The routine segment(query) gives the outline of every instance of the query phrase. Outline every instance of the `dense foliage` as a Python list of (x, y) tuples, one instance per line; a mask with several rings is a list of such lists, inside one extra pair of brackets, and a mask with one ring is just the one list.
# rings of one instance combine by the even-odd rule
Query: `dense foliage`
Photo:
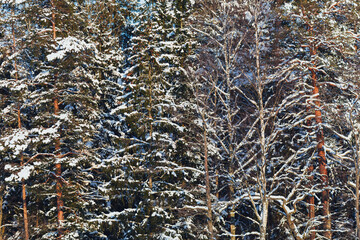
[(252, 240), (305, 239), (360, 239), (360, 164), (359, 43), (360, 5), (357, 0), (142, 0), (0, 0), (0, 35), (0, 240), (37, 239), (165, 240), (206, 239)]

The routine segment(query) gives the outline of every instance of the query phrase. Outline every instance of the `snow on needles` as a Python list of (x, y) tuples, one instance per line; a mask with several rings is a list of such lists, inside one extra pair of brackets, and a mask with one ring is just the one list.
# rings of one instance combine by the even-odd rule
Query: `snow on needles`
[(93, 44), (89, 44), (82, 40), (70, 36), (59, 41), (58, 44), (58, 51), (54, 53), (49, 54), (47, 57), (48, 61), (52, 61), (56, 59), (62, 59), (69, 53), (78, 53), (84, 51), (88, 49), (95, 49)]
[(18, 155), (26, 149), (29, 143), (28, 136), (29, 134), (27, 130), (23, 129), (16, 129), (10, 134), (1, 138), (0, 141), (0, 149), (1, 151), (5, 148), (13, 149), (14, 155)]
[[(16, 173), (11, 174), (10, 176), (5, 179), (5, 181), (19, 181), (23, 179), (26, 180), (30, 177), (31, 173), (34, 169), (34, 167), (30, 165), (28, 166), (24, 166)], [(9, 165), (6, 165), (5, 168), (7, 170), (13, 170), (14, 168)]]
[(25, 0), (0, 0), (0, 3), (7, 4), (11, 3), (16, 4), (21, 4), (25, 2)]

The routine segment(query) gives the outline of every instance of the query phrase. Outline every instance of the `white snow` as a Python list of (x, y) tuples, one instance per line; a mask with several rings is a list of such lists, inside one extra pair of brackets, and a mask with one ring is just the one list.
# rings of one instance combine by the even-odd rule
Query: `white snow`
[(6, 136), (2, 138), (0, 138), (0, 146), (2, 145), (1, 149), (6, 148), (7, 148), (11, 149), (14, 153), (14, 155), (18, 155), (24, 151), (27, 147), (29, 143), (28, 136), (28, 131), (24, 129), (15, 129), (15, 130)]
[(28, 179), (31, 173), (31, 171), (35, 168), (32, 166), (24, 166), (26, 167), (22, 167), (24, 168), (17, 174), (20, 179), (24, 179), (24, 180)]
[[(5, 178), (5, 181), (19, 181), (23, 179), (26, 180), (30, 177), (31, 174), (34, 169), (34, 167), (30, 165), (26, 166), (23, 166), (20, 170), (19, 172), (11, 174), (9, 177)], [(7, 164), (6, 169), (7, 170), (11, 170), (15, 168)]]
[(93, 44), (89, 44), (82, 40), (81, 40), (71, 36), (61, 40), (58, 43), (59, 47), (58, 45), (59, 50), (57, 52), (49, 54), (47, 57), (48, 61), (52, 61), (56, 59), (62, 59), (69, 53), (78, 53), (88, 49), (95, 49), (94, 45)]

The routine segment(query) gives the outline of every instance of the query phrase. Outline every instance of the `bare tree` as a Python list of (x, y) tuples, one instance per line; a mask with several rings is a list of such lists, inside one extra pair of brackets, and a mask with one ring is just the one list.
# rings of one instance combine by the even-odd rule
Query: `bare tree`
[[(212, 120), (215, 124), (213, 135), (221, 150), (222, 162), (217, 167), (220, 174), (220, 184), (228, 186), (228, 190), (223, 192), (228, 194), (227, 201), (220, 201), (214, 208), (217, 213), (228, 209), (230, 217), (230, 230), (221, 228), (222, 232), (217, 236), (228, 235), (234, 240), (237, 236), (250, 237), (257, 236), (261, 239), (266, 239), (269, 232), (268, 226), (269, 222), (270, 208), (278, 208), (283, 212), (290, 231), (296, 239), (306, 239), (309, 235), (314, 224), (313, 220), (307, 222), (305, 229), (298, 224), (296, 216), (300, 214), (297, 208), (309, 193), (303, 190), (303, 186), (308, 178), (308, 165), (298, 168), (300, 150), (292, 147), (279, 153), (277, 149), (286, 141), (286, 136), (292, 127), (285, 121), (297, 114), (287, 112), (305, 97), (300, 94), (285, 95), (283, 88), (294, 86), (292, 82), (287, 83), (293, 70), (297, 64), (295, 60), (279, 71), (271, 65), (272, 61), (281, 62), (283, 59), (266, 59), (274, 49), (269, 40), (271, 27), (269, 23), (274, 22), (275, 15), (272, 11), (273, 4), (269, 1), (212, 1), (202, 7), (201, 15), (196, 18), (199, 27), (194, 28), (204, 42), (203, 50), (200, 56), (200, 66), (198, 74), (211, 91), (208, 103), (210, 108), (213, 112)], [(253, 215), (242, 216), (247, 221), (257, 224), (257, 229), (250, 227), (248, 231), (240, 232), (236, 229), (234, 222), (242, 214), (236, 212), (247, 204), (252, 208)], [(226, 183), (221, 183), (221, 179), (226, 179)], [(229, 18), (235, 14), (238, 18)]]

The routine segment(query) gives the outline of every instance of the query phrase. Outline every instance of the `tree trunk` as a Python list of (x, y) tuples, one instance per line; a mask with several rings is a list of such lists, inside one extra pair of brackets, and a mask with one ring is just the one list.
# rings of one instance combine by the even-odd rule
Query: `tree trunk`
[[(308, 217), (310, 221), (313, 221), (315, 218), (315, 200), (314, 195), (312, 195), (308, 197)], [(313, 173), (314, 169), (313, 163), (311, 162), (309, 167), (308, 170), (308, 175), (310, 175), (309, 179), (310, 185), (310, 189), (313, 184), (313, 180), (314, 178), (311, 174)], [(316, 233), (315, 232), (315, 227), (313, 227), (312, 226), (309, 240), (315, 240)], [(311, 125), (311, 121), (312, 120), (308, 119), (306, 124), (309, 128)], [(307, 111), (309, 111), (311, 107), (307, 107)], [(311, 159), (308, 161), (312, 161), (312, 159)], [(309, 130), (310, 132), (310, 129)]]
[[(308, 217), (310, 221), (313, 221), (315, 218), (315, 199), (313, 195), (312, 195), (308, 197)], [(312, 227), (311, 230), (310, 236), (310, 240), (315, 240), (316, 233), (315, 232), (315, 227)], [(314, 170), (314, 166), (311, 164), (308, 169), (308, 173), (311, 174)], [(309, 178), (310, 184), (313, 184), (313, 176), (310, 176)]]
[[(22, 193), (23, 211), (24, 230), (25, 237), (24, 238), (25, 240), (29, 240), (29, 236), (28, 217), (27, 211), (26, 192), (26, 186), (25, 181), (26, 180), (22, 179)], [(22, 128), (21, 119), (20, 105), (17, 111), (18, 127), (20, 129)], [(20, 157), (21, 163), (20, 161), (21, 166), (24, 166), (24, 158), (22, 153)]]
[[(356, 235), (358, 240), (360, 240), (360, 225), (359, 208), (359, 203), (360, 195), (359, 191), (360, 185), (360, 178), (359, 167), (358, 162), (357, 166), (356, 181), (356, 197), (355, 201), (356, 213)], [(359, 161), (358, 159), (357, 161)]]
[[(360, 152), (359, 145), (358, 145), (357, 154), (355, 162), (356, 174), (356, 180), (355, 199), (355, 207), (356, 213), (355, 211), (356, 217), (356, 234), (357, 240), (360, 240), (360, 218), (359, 211), (360, 191), (359, 192), (360, 185), (360, 171), (359, 166), (360, 168)], [(358, 139), (356, 139), (357, 145), (358, 143)]]
[[(27, 210), (26, 193), (26, 186), (25, 181), (26, 180), (22, 179), (22, 192), (23, 210), (24, 226), (25, 236), (24, 240), (29, 240), (29, 230), (28, 217)], [(21, 164), (23, 167), (24, 163), (24, 159), (22, 154), (21, 156)]]
[[(358, 135), (356, 133), (356, 141), (357, 153), (355, 161), (356, 184), (355, 195), (356, 222), (356, 234), (357, 240), (360, 240), (360, 215), (359, 211), (360, 197), (360, 190), (359, 192), (360, 184), (360, 144)], [(357, 26), (357, 22), (354, 22), (355, 30), (354, 28), (354, 33), (358, 33)], [(357, 44), (354, 44), (355, 48), (355, 53), (357, 52), (358, 48), (357, 49)]]
[(57, 202), (57, 206), (58, 230), (58, 238), (61, 239), (63, 234), (63, 229), (64, 215), (63, 210), (64, 204), (62, 198), (62, 191), (61, 172), (61, 164), (59, 163), (57, 163), (55, 167), (56, 169), (56, 190)]
[[(56, 163), (55, 165), (56, 183), (56, 187), (57, 205), (57, 209), (58, 215), (57, 213), (58, 223), (58, 238), (60, 239), (62, 238), (63, 230), (64, 214), (63, 210), (64, 204), (62, 198), (62, 170), (61, 163)], [(58, 137), (55, 141), (55, 151), (57, 156), (60, 157), (60, 140)], [(58, 99), (56, 98), (54, 102), (55, 114), (56, 115), (58, 115), (58, 110), (59, 108), (58, 103)]]
[(216, 198), (219, 199), (219, 172), (220, 171), (216, 170), (216, 176), (215, 180), (216, 188)]
[[(23, 218), (24, 224), (25, 240), (29, 240), (29, 235), (28, 218), (27, 209), (26, 192), (26, 188), (25, 179), (22, 179), (22, 193), (23, 211)], [(20, 110), (20, 106), (18, 109), (18, 126), (20, 130), (22, 128), (21, 123)], [(21, 159), (21, 166), (24, 166), (24, 158), (22, 153), (20, 157)]]
[[(321, 194), (322, 198), (323, 209), (322, 210), (324, 218), (323, 229), (325, 230), (324, 235), (327, 239), (332, 239), (330, 211), (329, 196), (328, 182), (329, 184), (327, 169), (327, 161), (325, 156), (324, 145), (324, 135), (323, 130), (321, 126), (322, 122), (321, 105), (319, 97), (319, 90), (317, 82), (317, 78), (315, 68), (315, 63), (313, 62), (314, 66), (310, 70), (312, 75), (313, 89), (313, 94), (315, 99), (315, 121), (318, 129), (316, 134), (317, 140), (317, 147), (319, 166), (319, 170), (321, 177), (322, 184), (323, 190)], [(316, 54), (316, 48), (313, 46), (310, 52), (313, 58)]]
[[(64, 228), (63, 230), (64, 214), (63, 210), (64, 204), (62, 194), (62, 168), (61, 163), (55, 163), (56, 185), (57, 207), (58, 232), (58, 239), (62, 239)], [(56, 21), (54, 9), (55, 9), (55, 5), (53, 0), (51, 2), (51, 4), (53, 9), (52, 14), (52, 25), (53, 39), (55, 42), (56, 38)], [(57, 115), (59, 114), (59, 101), (58, 96), (55, 96), (54, 103), (54, 114)], [(60, 157), (60, 138), (55, 139), (55, 151), (57, 156)]]
[(214, 236), (213, 228), (212, 213), (211, 195), (210, 192), (210, 181), (208, 163), (208, 152), (207, 137), (207, 133), (205, 129), (204, 130), (203, 134), (204, 136), (204, 164), (206, 179), (206, 199), (208, 212), (207, 213), (208, 221), (208, 225), (210, 233), (210, 236), (212, 240), (215, 239)]
[(263, 199), (262, 208), (261, 218), (260, 229), (260, 240), (266, 240), (267, 230), (268, 215), (268, 211), (269, 203), (267, 199)]
[[(56, 163), (55, 166), (56, 182), (56, 186), (57, 206), (57, 210), (58, 230), (58, 239), (62, 239), (63, 232), (64, 212), (63, 211), (64, 203), (62, 199), (62, 174), (61, 163)], [(55, 151), (57, 156), (59, 157), (60, 155), (60, 140), (58, 137), (55, 141)], [(55, 97), (54, 103), (55, 115), (58, 115), (59, 111), (58, 99), (56, 98)]]
[(38, 198), (36, 201), (36, 217), (35, 224), (35, 228), (39, 228), (39, 224), (40, 226), (39, 221), (39, 206), (40, 204)]
[[(26, 180), (22, 179), (22, 193), (23, 211), (24, 231), (24, 236), (25, 234), (24, 240), (29, 240), (29, 236), (28, 217), (27, 211), (26, 192), (26, 186), (25, 181)], [(21, 109), (20, 102), (17, 110), (17, 114), (18, 128), (20, 129), (22, 128), (21, 115)], [(12, 30), (13, 48), (13, 52), (16, 52), (16, 43), (15, 28), (13, 24), (12, 25)], [(14, 60), (15, 80), (16, 81), (18, 81), (18, 73), (17, 62), (15, 58)], [(24, 158), (22, 153), (21, 152), (20, 158), (20, 162), (21, 166), (24, 166)], [(12, 15), (14, 18), (14, 6), (12, 9)]]
[[(153, 141), (153, 127), (152, 106), (152, 71), (151, 62), (150, 60), (149, 65), (148, 79), (150, 83), (149, 104), (148, 111), (148, 117), (150, 121), (151, 119), (150, 126), (150, 133), (149, 131), (151, 141)], [(150, 190), (152, 191), (153, 184), (152, 183), (152, 172), (150, 168), (149, 173), (149, 180), (148, 178), (149, 186)], [(152, 166), (151, 167), (152, 169)]]
[(3, 186), (1, 186), (0, 191), (0, 240), (4, 240), (5, 227), (3, 225), (4, 220), (3, 203), (4, 191), (5, 187)]
[(259, 2), (256, 2), (254, 15), (255, 27), (255, 37), (256, 51), (255, 55), (256, 59), (256, 72), (257, 92), (259, 112), (259, 117), (260, 123), (259, 127), (260, 139), (259, 138), (261, 152), (260, 153), (261, 161), (260, 170), (259, 174), (260, 174), (258, 181), (262, 205), (261, 213), (260, 226), (260, 240), (266, 240), (267, 231), (268, 215), (269, 200), (267, 194), (267, 187), (266, 168), (267, 164), (266, 153), (266, 133), (265, 112), (263, 99), (263, 95), (264, 83), (262, 77), (261, 71), (260, 44), (261, 33), (259, 32), (258, 19), (259, 15), (261, 11), (261, 6)]
[[(58, 239), (62, 239), (63, 232), (64, 212), (63, 211), (64, 203), (62, 199), (62, 174), (61, 163), (57, 163), (55, 164), (56, 182), (56, 186), (57, 206), (57, 210), (58, 230)], [(55, 151), (57, 156), (59, 157), (60, 155), (60, 140), (58, 137), (55, 141)], [(55, 116), (56, 115), (58, 115), (59, 109), (58, 100), (57, 97), (54, 101)]]
[[(266, 168), (266, 157), (265, 153), (266, 151), (265, 144), (266, 146), (265, 137), (265, 125), (264, 118), (265, 116), (262, 102), (260, 101), (260, 128), (261, 136), (260, 134), (261, 154), (261, 163), (259, 188), (261, 192), (260, 194), (262, 203), (262, 207), (260, 227), (260, 240), (266, 240), (267, 230), (268, 216), (268, 212), (269, 202), (267, 194), (267, 189)], [(259, 95), (262, 96), (262, 94)]]
[[(230, 226), (231, 240), (236, 240), (236, 234), (235, 217), (235, 209), (233, 205), (230, 211)], [(232, 183), (230, 183), (229, 188), (229, 200), (231, 201), (232, 198), (234, 194), (234, 187)], [(229, 169), (230, 176), (233, 176), (233, 170), (231, 166)]]

